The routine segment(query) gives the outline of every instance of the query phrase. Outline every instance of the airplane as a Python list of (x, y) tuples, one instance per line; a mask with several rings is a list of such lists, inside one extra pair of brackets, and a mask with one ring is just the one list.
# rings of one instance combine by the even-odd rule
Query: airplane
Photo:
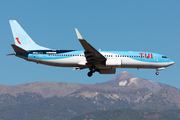
[(116, 68), (133, 68), (142, 69), (140, 68), (149, 69), (156, 69), (155, 75), (159, 74), (158, 70), (164, 70), (165, 68), (174, 64), (174, 61), (173, 61), (169, 59), (164, 55), (156, 53), (151, 52), (133, 51), (105, 51), (97, 50), (84, 39), (76, 27), (75, 29), (76, 33), (79, 40), (84, 50), (55, 50), (40, 46), (34, 42), (19, 24), (16, 20), (9, 20), (15, 44), (11, 44), (12, 48), (13, 48), (15, 53), (9, 54), (7, 55), (14, 55), (25, 60), (41, 64), (60, 67), (74, 67), (74, 70), (80, 70), (88, 68), (89, 70), (88, 74), (86, 74), (90, 77), (92, 76), (94, 72), (98, 72), (101, 74), (115, 74), (116, 70)]

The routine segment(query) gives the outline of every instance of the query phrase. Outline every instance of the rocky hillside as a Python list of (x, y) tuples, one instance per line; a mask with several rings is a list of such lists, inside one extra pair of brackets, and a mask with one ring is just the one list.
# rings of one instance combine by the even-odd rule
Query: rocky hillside
[(63, 97), (76, 91), (76, 90), (81, 88), (82, 86), (83, 88), (83, 84), (72, 83), (58, 82), (34, 82), (32, 83), (27, 83), (14, 86), (2, 85), (1, 83), (0, 88), (0, 95), (3, 94), (9, 94), (15, 96), (19, 95), (17, 94), (28, 93), (35, 93), (41, 95), (42, 95), (42, 97), (46, 98), (55, 96), (59, 97)]
[(146, 79), (140, 78), (135, 77), (133, 76), (129, 73), (125, 71), (126, 72), (122, 72), (117, 75), (111, 79), (106, 82), (100, 83), (100, 85), (104, 85), (119, 86), (130, 86), (134, 87), (133, 86), (137, 88), (147, 88), (153, 92), (156, 92), (162, 89), (163, 88), (169, 86), (164, 84), (154, 82)]
[[(75, 92), (78, 90), (86, 90), (86, 91), (92, 88), (95, 90), (101, 90), (98, 88), (102, 88), (103, 87), (98, 85), (104, 85), (113, 86), (112, 89), (116, 89), (115, 85), (116, 86), (120, 87), (117, 89), (123, 89), (121, 88), (128, 87), (129, 89), (136, 88), (146, 88), (155, 93), (165, 87), (167, 87), (169, 86), (164, 84), (158, 83), (156, 83), (152, 81), (140, 78), (137, 78), (133, 76), (127, 72), (122, 72), (120, 73), (111, 79), (106, 82), (94, 85), (92, 84), (80, 84), (74, 83), (56, 82), (39, 82), (27, 83), (14, 86), (0, 84), (0, 95), (3, 94), (9, 94), (15, 96), (17, 96), (17, 94), (27, 92), (39, 94), (43, 96), (45, 98), (56, 96), (61, 97), (63, 97)], [(103, 89), (104, 90), (105, 88), (107, 92), (108, 90), (111, 87), (104, 86)], [(87, 89), (87, 90), (85, 89), (86, 87)]]
[(79, 84), (75, 83), (55, 82), (37, 82), (29, 83), (13, 86), (4, 85), (0, 85), (0, 118), (5, 118), (1, 120), (13, 119), (16, 120), (26, 119), (26, 120), (33, 119), (35, 115), (38, 120), (46, 118), (47, 120), (52, 119), (59, 119), (66, 120), (79, 115), (98, 110), (107, 110), (125, 108), (132, 108), (142, 112), (153, 111), (162, 111), (170, 109), (180, 109), (180, 90), (176, 88), (166, 85), (158, 83), (152, 82), (152, 81), (140, 78), (136, 78), (127, 72), (121, 72), (116, 76), (108, 81), (100, 84)]
[[(102, 96), (107, 99), (113, 104), (120, 100), (126, 102), (128, 102), (128, 104), (133, 104), (134, 106), (139, 105), (143, 103), (150, 103), (146, 100), (152, 101), (156, 101), (157, 103), (161, 102), (160, 99), (164, 100), (162, 101), (167, 101), (166, 104), (170, 107), (176, 108), (180, 108), (180, 93), (179, 89), (174, 88), (170, 86), (158, 83), (152, 82), (152, 81), (140, 78), (137, 78), (133, 76), (127, 72), (122, 72), (117, 75), (111, 79), (106, 82), (98, 84), (79, 84), (75, 83), (55, 82), (39, 82), (27, 83), (19, 85), (14, 86), (4, 85), (0, 85), (0, 95), (5, 94), (9, 94), (16, 97), (18, 95), (26, 93), (40, 95), (44, 98), (54, 97), (53, 96), (61, 97), (70, 96), (68, 97), (74, 96), (78, 97), (80, 96), (86, 98), (92, 99), (95, 104), (98, 104), (97, 97)], [(105, 104), (104, 108), (107, 107)], [(153, 99), (154, 100), (149, 100), (149, 99)]]

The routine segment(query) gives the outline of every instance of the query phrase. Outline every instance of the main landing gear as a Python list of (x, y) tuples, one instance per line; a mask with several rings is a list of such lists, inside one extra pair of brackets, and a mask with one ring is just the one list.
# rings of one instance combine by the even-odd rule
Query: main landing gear
[(87, 75), (90, 77), (92, 76), (95, 71), (96, 71), (95, 66), (92, 66), (90, 69), (90, 70)]

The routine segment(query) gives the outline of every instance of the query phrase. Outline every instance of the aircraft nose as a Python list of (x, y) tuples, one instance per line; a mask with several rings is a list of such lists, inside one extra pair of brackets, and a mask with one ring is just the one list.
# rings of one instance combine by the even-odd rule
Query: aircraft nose
[(174, 64), (174, 61), (170, 61), (169, 64), (172, 65)]

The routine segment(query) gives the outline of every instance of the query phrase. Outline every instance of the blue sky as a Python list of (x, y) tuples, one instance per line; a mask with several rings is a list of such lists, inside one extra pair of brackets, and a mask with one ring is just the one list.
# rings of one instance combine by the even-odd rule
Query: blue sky
[[(156, 82), (167, 84), (175, 87), (180, 88), (180, 81), (179, 77), (180, 73), (180, 54), (179, 56), (180, 48), (180, 1), (176, 0), (171, 1), (167, 0), (149, 1), (141, 0), (116, 0), (112, 1), (104, 0), (105, 1), (95, 0), (88, 1), (80, 0), (63, 1), (61, 0), (38, 0), (18, 0), (14, 1), (8, 0), (2, 0), (0, 3), (0, 38), (1, 36), (0, 45), (0, 60), (1, 58), (0, 67), (0, 72), (1, 76), (0, 80), (0, 84), (13, 85), (21, 84), (29, 82), (44, 81), (50, 81), (79, 83), (88, 84), (105, 82), (110, 79), (122, 71), (127, 71), (134, 76), (144, 78)], [(118, 69), (115, 75), (102, 75), (95, 73), (92, 78), (87, 77), (88, 70), (73, 71), (73, 68), (64, 68), (47, 66), (25, 61), (25, 60), (12, 56), (6, 56), (6, 54), (13, 53), (13, 50), (9, 44), (14, 43), (9, 23), (9, 20), (13, 20), (13, 19), (18, 21), (20, 24), (34, 41), (38, 44), (42, 46), (54, 49), (72, 49), (79, 50), (83, 49), (76, 36), (74, 28), (78, 28), (83, 37), (92, 45), (97, 49), (106, 50), (138, 51), (146, 51), (155, 52), (166, 55), (169, 58), (176, 62), (175, 64), (160, 72), (158, 76), (155, 75), (155, 70)]]

